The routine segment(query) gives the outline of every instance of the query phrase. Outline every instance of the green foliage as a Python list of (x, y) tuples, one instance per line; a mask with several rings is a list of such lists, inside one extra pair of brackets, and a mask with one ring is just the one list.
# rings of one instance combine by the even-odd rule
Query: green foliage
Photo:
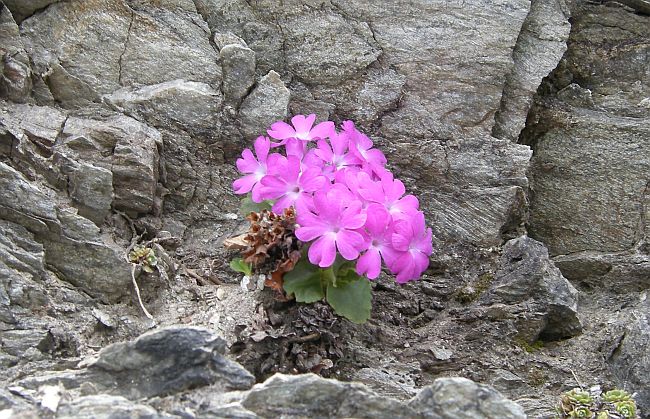
[(283, 278), (284, 280), (283, 288), (287, 294), (294, 294), (296, 301), (306, 303), (312, 303), (320, 300), (325, 297), (323, 286), (321, 279), (322, 274), (321, 269), (307, 261), (305, 257), (302, 257), (293, 270), (285, 274)]
[(252, 269), (251, 265), (247, 263), (241, 258), (235, 258), (229, 263), (230, 268), (237, 272), (240, 272), (247, 276), (252, 276)]
[(483, 292), (487, 290), (492, 283), (494, 279), (493, 274), (489, 273), (484, 273), (477, 278), (473, 283), (464, 287), (460, 290), (456, 296), (456, 300), (464, 304), (467, 304), (475, 301), (481, 296)]
[(529, 353), (533, 353), (539, 350), (544, 347), (544, 342), (540, 340), (535, 341), (531, 344), (525, 339), (520, 337), (516, 337), (514, 340), (515, 344), (525, 350), (525, 351)]
[(614, 389), (604, 393), (602, 397), (604, 402), (609, 402), (613, 403), (618, 402), (631, 400), (631, 397), (629, 393), (623, 390), (618, 389)]
[(304, 255), (293, 270), (284, 275), (284, 290), (289, 294), (294, 294), (296, 302), (312, 303), (324, 298), (337, 314), (342, 316), (355, 323), (363, 323), (369, 319), (371, 308), (371, 286), (367, 279), (356, 274), (353, 264), (340, 258), (336, 260), (333, 266), (325, 269), (312, 265)]
[(265, 209), (270, 211), (272, 207), (272, 201), (267, 200), (260, 203), (256, 203), (252, 201), (250, 194), (242, 199), (239, 211), (242, 216), (246, 216), (252, 212), (260, 212)]
[(139, 264), (145, 272), (152, 273), (157, 265), (157, 259), (153, 250), (153, 249), (145, 247), (136, 247), (129, 253), (128, 258), (131, 263)]
[(636, 403), (632, 400), (624, 400), (626, 401), (621, 401), (614, 404), (616, 411), (620, 414), (625, 418), (632, 418), (636, 417)]
[(618, 389), (614, 389), (601, 394), (600, 387), (596, 386), (587, 391), (576, 388), (561, 395), (560, 402), (556, 410), (559, 418), (584, 418), (607, 419), (619, 418), (630, 419), (635, 419), (639, 418), (635, 402), (632, 397), (628, 392)]

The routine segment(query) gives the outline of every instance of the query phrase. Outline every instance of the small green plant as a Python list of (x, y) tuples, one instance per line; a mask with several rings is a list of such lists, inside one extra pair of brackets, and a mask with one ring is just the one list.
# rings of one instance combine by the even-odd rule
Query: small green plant
[(145, 272), (150, 273), (154, 272), (157, 265), (157, 259), (153, 249), (145, 247), (136, 247), (129, 253), (128, 257), (130, 262), (140, 265)]
[(588, 391), (576, 388), (562, 394), (558, 405), (556, 409), (557, 413), (557, 418), (584, 418), (607, 419), (636, 419), (640, 418), (635, 402), (630, 394), (624, 390), (616, 389), (601, 393), (599, 386), (595, 386)]
[(532, 343), (530, 343), (526, 340), (525, 339), (520, 337), (516, 337), (514, 340), (515, 344), (523, 349), (527, 352), (529, 353), (533, 353), (540, 350), (540, 349), (544, 347), (544, 342), (540, 340), (538, 340)]

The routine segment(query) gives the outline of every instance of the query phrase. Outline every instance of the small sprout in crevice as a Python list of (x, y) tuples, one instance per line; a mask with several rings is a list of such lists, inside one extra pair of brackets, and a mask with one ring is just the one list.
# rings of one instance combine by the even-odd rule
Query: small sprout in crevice
[(157, 259), (153, 249), (145, 247), (136, 247), (130, 252), (128, 257), (130, 262), (140, 265), (145, 272), (150, 273), (154, 272), (157, 265)]
[(490, 286), (494, 280), (494, 275), (488, 272), (481, 275), (474, 281), (470, 284), (467, 285), (460, 290), (455, 297), (458, 302), (465, 304), (471, 303), (477, 300)]
[(540, 340), (537, 340), (531, 343), (530, 343), (525, 339), (521, 337), (517, 337), (513, 340), (515, 344), (523, 349), (528, 353), (533, 353), (539, 350), (544, 347), (544, 342)]

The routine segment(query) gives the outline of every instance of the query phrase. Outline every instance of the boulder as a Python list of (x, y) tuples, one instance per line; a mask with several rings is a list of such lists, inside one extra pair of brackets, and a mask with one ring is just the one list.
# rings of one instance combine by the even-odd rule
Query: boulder
[(416, 411), (391, 398), (378, 396), (363, 385), (352, 383), (346, 383), (335, 380), (328, 380), (313, 374), (305, 374), (296, 376), (277, 374), (263, 383), (255, 386), (242, 398), (241, 405), (248, 410), (253, 412), (261, 417), (310, 417), (314, 418), (337, 417), (373, 418), (379, 416), (397, 418), (409, 418), (416, 417)]
[(513, 315), (518, 337), (531, 344), (537, 340), (550, 341), (571, 337), (581, 333), (582, 326), (577, 314), (578, 291), (562, 276), (560, 271), (549, 258), (548, 251), (543, 244), (526, 236), (523, 236), (509, 241), (504, 245), (498, 268), (494, 279), (487, 291), (478, 301), (483, 305), (505, 304), (504, 310)]
[(527, 417), (522, 407), (504, 397), (490, 386), (476, 383), (468, 379), (459, 377), (437, 378), (434, 383), (424, 388), (409, 402), (408, 406), (421, 414), (423, 418), (432, 419), (461, 419), (488, 418), (523, 419)]
[(117, 417), (127, 417), (133, 419), (157, 419), (177, 417), (177, 416), (166, 415), (160, 414), (150, 406), (133, 402), (123, 397), (100, 394), (80, 397), (74, 400), (62, 403), (57, 410), (56, 415), (56, 419), (109, 419)]

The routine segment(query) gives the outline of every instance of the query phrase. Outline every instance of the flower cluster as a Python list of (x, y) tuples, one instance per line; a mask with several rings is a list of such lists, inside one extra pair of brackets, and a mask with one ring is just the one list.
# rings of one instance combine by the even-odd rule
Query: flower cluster
[(352, 121), (344, 121), (339, 131), (331, 120), (314, 125), (315, 119), (313, 115), (295, 115), (289, 124), (281, 121), (274, 123), (268, 131), (268, 135), (256, 138), (253, 151), (246, 149), (236, 163), (238, 169), (244, 176), (233, 183), (236, 194), (250, 194), (253, 202), (273, 201), (272, 210), (277, 213), (291, 207), (295, 208), (298, 227), (294, 233), (301, 242), (310, 243), (308, 258), (312, 264), (325, 268), (332, 266), (338, 253), (348, 261), (356, 261), (356, 272), (371, 279), (378, 278), (382, 263), (395, 275), (397, 282), (402, 283), (419, 278), (428, 266), (428, 257), (432, 252), (432, 231), (425, 226), (425, 219), (415, 195), (405, 195), (405, 185), (385, 168), (386, 158), (381, 151), (373, 147), (372, 141), (357, 129)]

